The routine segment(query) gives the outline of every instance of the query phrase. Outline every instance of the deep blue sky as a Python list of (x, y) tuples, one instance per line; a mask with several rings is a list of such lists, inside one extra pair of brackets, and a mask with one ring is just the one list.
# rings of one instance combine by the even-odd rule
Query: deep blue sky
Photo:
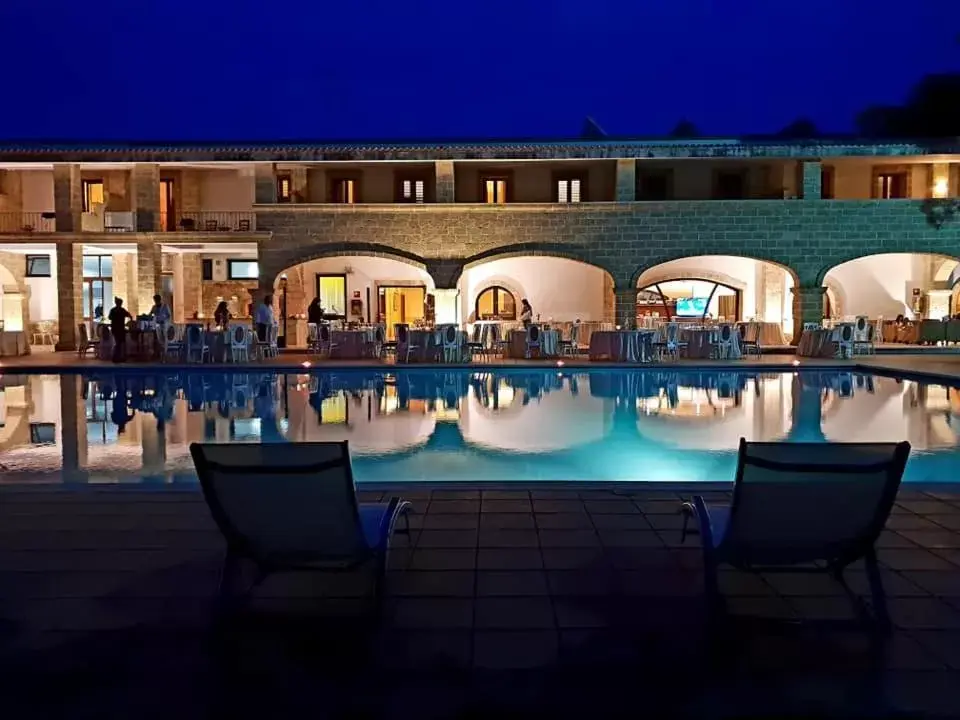
[(855, 113), (866, 104), (899, 101), (923, 73), (960, 70), (960, 0), (807, 0), (799, 4), (769, 0), (510, 0), (503, 2), (436, 0), (115, 0), (0, 0), (0, 35), (6, 69), (0, 103), (0, 138), (125, 139), (318, 139), (543, 136), (576, 136), (586, 115), (593, 115), (610, 135), (664, 135), (684, 115), (710, 135), (775, 131), (799, 115), (809, 115), (824, 131), (850, 131)]

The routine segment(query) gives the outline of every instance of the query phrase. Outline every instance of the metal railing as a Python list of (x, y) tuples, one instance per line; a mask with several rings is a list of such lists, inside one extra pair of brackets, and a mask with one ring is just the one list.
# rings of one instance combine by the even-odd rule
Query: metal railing
[(160, 213), (160, 224), (161, 230), (169, 232), (250, 232), (256, 230), (256, 216), (255, 212), (237, 211), (216, 212), (201, 211), (197, 212), (184, 212), (178, 213), (172, 218), (166, 213)]
[(38, 232), (56, 232), (55, 214), (51, 212), (0, 212), (0, 233), (11, 234)]

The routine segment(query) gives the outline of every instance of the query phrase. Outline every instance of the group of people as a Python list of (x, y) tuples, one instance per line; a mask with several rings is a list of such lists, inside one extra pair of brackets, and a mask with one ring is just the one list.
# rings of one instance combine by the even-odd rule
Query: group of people
[[(134, 319), (130, 312), (124, 307), (122, 298), (116, 297), (114, 301), (114, 306), (107, 315), (107, 320), (114, 343), (112, 359), (115, 363), (123, 362), (126, 358), (126, 346), (127, 324)], [(163, 332), (165, 328), (171, 321), (171, 312), (169, 307), (165, 305), (161, 296), (158, 294), (153, 296), (154, 305), (149, 312), (149, 316), (157, 326), (159, 332)], [(102, 306), (95, 309), (95, 318), (101, 319), (103, 315)]]

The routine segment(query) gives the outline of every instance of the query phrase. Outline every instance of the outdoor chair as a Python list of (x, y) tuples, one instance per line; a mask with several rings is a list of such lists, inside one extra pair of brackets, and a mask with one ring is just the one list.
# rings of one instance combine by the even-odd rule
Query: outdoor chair
[(442, 344), (443, 358), (445, 363), (455, 362), (460, 360), (461, 351), (460, 346), (460, 338), (457, 326), (453, 325), (445, 325), (442, 329)]
[(90, 339), (86, 324), (81, 322), (77, 325), (78, 333), (78, 340), (77, 344), (78, 350), (78, 355), (83, 358), (91, 349), (96, 357), (100, 341), (99, 339)]
[(401, 349), (404, 356), (404, 362), (409, 362), (411, 351), (419, 349), (417, 345), (409, 343), (409, 327), (407, 324), (399, 323), (395, 325), (396, 348), (395, 352), (397, 361), (400, 359)]
[(231, 360), (235, 363), (240, 362), (249, 362), (250, 358), (250, 335), (251, 331), (248, 326), (241, 324), (234, 324), (229, 327)]
[(471, 361), (477, 355), (483, 356), (485, 351), (484, 341), (486, 338), (485, 326), (475, 323), (472, 329), (471, 338), (467, 345), (470, 352)]
[(206, 336), (202, 326), (194, 324), (189, 324), (186, 329), (186, 359), (189, 364), (195, 356), (197, 362), (201, 363), (210, 356), (210, 348), (206, 341)]
[(854, 354), (864, 354), (868, 355), (875, 354), (876, 350), (875, 345), (875, 327), (872, 323), (865, 327), (862, 339), (859, 339), (854, 342)]
[(536, 349), (542, 357), (541, 345), (542, 347), (542, 332), (540, 326), (536, 324), (531, 324), (526, 328), (525, 347), (525, 358), (528, 359), (531, 357), (531, 351)]
[(910, 451), (910, 443), (749, 443), (741, 438), (732, 503), (709, 506), (701, 495), (683, 504), (685, 539), (688, 519), (694, 518), (699, 529), (704, 565), (706, 599), (713, 619), (722, 613), (724, 603), (718, 587), (718, 568), (723, 564), (754, 572), (827, 572), (835, 578), (863, 615), (865, 609), (843, 578), (843, 570), (860, 559), (864, 561), (872, 599), (873, 618), (886, 630), (889, 620), (874, 547), (894, 503)]
[[(384, 503), (360, 503), (357, 499), (347, 442), (311, 442), (303, 443), (219, 444), (191, 444), (190, 448), (205, 499), (227, 546), (218, 589), (218, 612), (234, 609), (271, 574), (297, 572), (342, 572), (372, 566), (375, 572), (371, 598), (378, 608), (381, 599), (389, 544), (398, 518), (406, 514), (410, 504), (395, 497)], [(244, 562), (257, 570), (252, 582), (238, 587)]]
[(742, 326), (742, 334), (741, 342), (743, 354), (748, 355), (753, 354), (758, 356), (762, 353), (760, 339), (761, 327), (759, 323), (750, 321)]
[(575, 356), (580, 354), (579, 340), (580, 324), (578, 319), (571, 327), (569, 340), (560, 339), (559, 344), (559, 351), (562, 356)]
[(172, 324), (168, 324), (162, 329), (161, 340), (162, 351), (161, 358), (164, 362), (169, 358), (180, 359), (183, 349), (183, 343), (180, 338), (180, 334), (176, 325)]

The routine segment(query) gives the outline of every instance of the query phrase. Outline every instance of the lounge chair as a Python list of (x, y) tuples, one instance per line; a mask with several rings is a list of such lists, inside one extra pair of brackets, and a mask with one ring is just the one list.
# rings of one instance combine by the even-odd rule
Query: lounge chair
[(874, 545), (885, 524), (896, 497), (910, 449), (910, 443), (749, 443), (741, 439), (732, 503), (728, 505), (708, 505), (700, 495), (683, 505), (685, 537), (687, 519), (695, 517), (700, 531), (704, 562), (705, 589), (710, 611), (714, 615), (724, 607), (718, 587), (718, 568), (723, 562), (745, 571), (829, 572), (854, 600), (855, 596), (843, 580), (843, 569), (863, 558), (871, 591), (874, 618), (885, 628), (889, 626), (885, 598), (879, 574)]
[(378, 607), (381, 597), (389, 542), (397, 519), (407, 511), (410, 504), (395, 497), (384, 503), (358, 503), (347, 442), (311, 442), (303, 443), (219, 444), (191, 444), (190, 448), (206, 502), (228, 545), (218, 590), (220, 611), (236, 597), (234, 588), (243, 561), (250, 561), (257, 569), (255, 580), (237, 596), (244, 598), (272, 572), (299, 572), (348, 571), (373, 563), (375, 571), (372, 598)]

